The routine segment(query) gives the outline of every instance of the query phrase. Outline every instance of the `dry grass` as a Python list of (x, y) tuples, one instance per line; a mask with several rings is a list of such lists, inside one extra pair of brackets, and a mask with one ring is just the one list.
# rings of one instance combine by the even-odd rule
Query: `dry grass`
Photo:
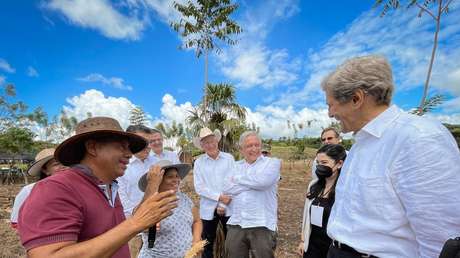
[[(297, 161), (295, 162), (284, 162), (282, 169), (282, 179), (279, 185), (279, 200), (278, 243), (276, 253), (276, 257), (282, 258), (297, 257), (295, 250), (300, 238), (300, 226), (307, 183), (310, 181), (310, 166), (311, 161)], [(2, 240), (0, 244), (0, 258), (25, 257), (24, 250), (20, 244), (19, 239), (15, 231), (9, 226), (9, 216), (14, 197), (20, 189), (22, 185), (14, 185), (10, 186), (0, 185), (0, 234)], [(193, 177), (190, 173), (184, 180), (182, 190), (189, 195), (196, 204), (198, 204), (198, 196), (194, 193), (193, 184)]]

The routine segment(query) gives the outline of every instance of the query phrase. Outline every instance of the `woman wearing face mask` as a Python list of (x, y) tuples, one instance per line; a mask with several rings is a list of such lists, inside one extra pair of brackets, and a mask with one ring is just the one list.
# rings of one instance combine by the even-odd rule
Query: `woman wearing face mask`
[(332, 240), (327, 236), (327, 223), (335, 197), (335, 188), (340, 171), (346, 157), (346, 151), (343, 146), (336, 144), (329, 144), (321, 147), (318, 151), (316, 157), (317, 166), (315, 172), (319, 180), (311, 183), (308, 188), (304, 209), (301, 238), (298, 248), (298, 254), (304, 258), (326, 258), (328, 250)]

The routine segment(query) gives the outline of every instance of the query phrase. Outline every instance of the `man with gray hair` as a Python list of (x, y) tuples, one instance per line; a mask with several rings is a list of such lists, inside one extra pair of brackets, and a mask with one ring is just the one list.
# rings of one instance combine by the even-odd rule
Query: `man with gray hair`
[(228, 231), (225, 243), (225, 250), (228, 258), (236, 258), (249, 257), (250, 249), (254, 258), (269, 258), (274, 257), (274, 250), (276, 246), (277, 212), (277, 185), (280, 178), (280, 172), (281, 162), (277, 159), (263, 156), (261, 152), (262, 144), (261, 140), (257, 133), (253, 131), (247, 131), (242, 134), (239, 141), (240, 151), (244, 158), (243, 160), (236, 162), (232, 175), (225, 180), (224, 192), (231, 195), (232, 201), (228, 207), (232, 210), (232, 214), (227, 224)]
[(325, 78), (321, 86), (325, 92), (330, 116), (340, 121), (343, 132), (353, 132), (355, 141), (344, 164), (336, 189), (336, 198), (328, 223), (328, 235), (334, 240), (329, 250), (328, 257), (438, 257), (444, 242), (451, 236), (460, 232), (460, 166), (460, 154), (456, 142), (450, 133), (441, 123), (403, 112), (391, 102), (394, 87), (391, 66), (384, 57), (371, 55), (348, 60)]

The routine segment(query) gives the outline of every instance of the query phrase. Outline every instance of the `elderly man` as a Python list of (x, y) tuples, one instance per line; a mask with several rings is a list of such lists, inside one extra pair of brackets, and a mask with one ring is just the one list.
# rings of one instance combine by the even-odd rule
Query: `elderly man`
[(151, 148), (152, 152), (152, 158), (154, 162), (155, 163), (156, 163), (161, 160), (168, 160), (172, 162), (173, 164), (177, 164), (181, 163), (178, 158), (177, 154), (171, 151), (165, 150), (164, 151), (163, 144), (163, 136), (160, 131), (155, 129), (151, 129), (152, 131), (152, 135), (149, 139), (149, 147)]
[(231, 209), (232, 207), (232, 215), (228, 222), (228, 232), (225, 244), (225, 249), (228, 258), (248, 258), (250, 250), (254, 258), (267, 258), (274, 257), (274, 251), (276, 244), (277, 214), (277, 186), (280, 176), (280, 169), (281, 165), (280, 160), (273, 158), (263, 156), (261, 152), (262, 144), (261, 140), (257, 133), (253, 131), (247, 131), (242, 134), (239, 141), (240, 151), (245, 159), (237, 162), (232, 174), (227, 179), (225, 185), (225, 192), (232, 196)]
[(380, 56), (366, 56), (348, 60), (324, 79), (321, 86), (325, 92), (330, 116), (340, 121), (343, 132), (354, 132), (355, 142), (344, 164), (336, 189), (336, 199), (328, 223), (328, 235), (334, 240), (327, 257), (438, 257), (444, 241), (460, 231), (460, 166), (460, 154), (455, 141), (449, 132), (441, 123), (403, 112), (391, 103), (394, 88), (391, 68), (386, 59)]
[(219, 130), (212, 131), (205, 127), (200, 130), (198, 137), (194, 138), (194, 146), (206, 152), (195, 161), (194, 170), (194, 182), (195, 190), (200, 197), (200, 217), (203, 223), (203, 228), (202, 239), (206, 239), (208, 243), (205, 247), (202, 257), (207, 258), (213, 258), (213, 247), (216, 236), (216, 232), (219, 220), (223, 226), (224, 236), (227, 232), (227, 222), (231, 213), (226, 208), (231, 200), (230, 196), (223, 194), (224, 179), (230, 174), (234, 166), (234, 159), (232, 155), (218, 150), (218, 143), (221, 139), (221, 135)]
[[(115, 179), (123, 175), (129, 160), (132, 154), (144, 149), (147, 143), (144, 138), (134, 134), (124, 132), (117, 121), (111, 118), (103, 117), (94, 117), (80, 122), (77, 126), (75, 135), (69, 138), (59, 145), (55, 152), (55, 158), (62, 164), (71, 167), (63, 172), (40, 181), (36, 184), (20, 210), (18, 228), (21, 241), (27, 251), (28, 257), (108, 257), (125, 258), (130, 256), (127, 242), (138, 233), (155, 224), (172, 213), (172, 209), (177, 206), (177, 198), (173, 191), (152, 194), (151, 190), (133, 216), (125, 220), (123, 209), (117, 194), (117, 184)], [(157, 168), (149, 178), (149, 189), (156, 189), (161, 176)]]

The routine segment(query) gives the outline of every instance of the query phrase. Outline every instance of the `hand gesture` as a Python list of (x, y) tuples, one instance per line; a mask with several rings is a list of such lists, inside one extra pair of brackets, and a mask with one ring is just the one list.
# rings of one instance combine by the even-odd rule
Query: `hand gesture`
[(226, 195), (222, 194), (219, 196), (219, 200), (217, 201), (224, 203), (222, 204), (228, 205), (231, 201), (231, 197), (230, 195)]
[(133, 215), (130, 219), (134, 222), (139, 232), (144, 230), (159, 222), (166, 217), (170, 216), (172, 214), (172, 210), (177, 206), (177, 197), (174, 191), (167, 191), (159, 193), (155, 193), (151, 196), (145, 199), (138, 207)]

